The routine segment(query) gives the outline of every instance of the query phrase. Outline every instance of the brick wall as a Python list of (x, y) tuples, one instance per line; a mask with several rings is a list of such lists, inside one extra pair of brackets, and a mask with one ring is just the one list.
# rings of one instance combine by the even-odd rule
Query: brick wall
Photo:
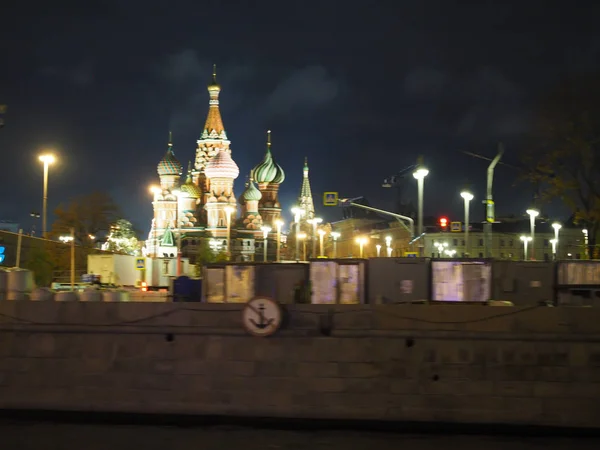
[(588, 308), (516, 308), (457, 305), (357, 306), (287, 305), (287, 326), (271, 338), (248, 337), (241, 328), (240, 305), (204, 305), (148, 303), (78, 303), (0, 302), (0, 409), (24, 408), (41, 409), (247, 415), (255, 416), (525, 424), (585, 427), (600, 427), (600, 310)]

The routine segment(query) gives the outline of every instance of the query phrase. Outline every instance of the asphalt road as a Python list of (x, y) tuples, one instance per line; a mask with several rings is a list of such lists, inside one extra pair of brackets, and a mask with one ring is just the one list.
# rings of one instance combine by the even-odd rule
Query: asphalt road
[(301, 432), (222, 427), (200, 428), (183, 428), (150, 426), (84, 425), (40, 423), (14, 423), (0, 422), (0, 449), (15, 450), (129, 450), (136, 448), (147, 450), (177, 450), (182, 449), (207, 450), (311, 450), (332, 449), (355, 450), (435, 450), (446, 449), (469, 450), (593, 450), (600, 449), (600, 439), (546, 438), (517, 437), (416, 435), (339, 431), (305, 431)]

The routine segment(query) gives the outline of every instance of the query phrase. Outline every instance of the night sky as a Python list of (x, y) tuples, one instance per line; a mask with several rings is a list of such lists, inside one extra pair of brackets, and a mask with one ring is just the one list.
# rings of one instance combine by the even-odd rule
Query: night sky
[[(214, 62), (217, 66), (222, 116), (241, 175), (236, 182), (236, 195), (242, 191), (246, 173), (263, 158), (267, 128), (273, 132), (273, 154), (288, 175), (280, 193), (287, 213), (300, 191), (303, 160), (307, 155), (316, 207), (330, 220), (340, 218), (341, 210), (320, 207), (323, 190), (339, 191), (342, 196), (366, 196), (375, 207), (391, 208), (393, 192), (380, 187), (384, 178), (412, 164), (422, 154), (430, 171), (425, 184), (425, 214), (462, 216), (461, 188), (470, 182), (478, 203), (485, 193), (486, 162), (463, 155), (461, 149), (493, 156), (500, 139), (506, 144), (505, 162), (518, 163), (521, 136), (527, 131), (534, 98), (552, 86), (563, 74), (597, 71), (600, 61), (599, 6), (585, 6), (592, 2), (407, 0), (362, 2), (322, 1), (110, 1), (96, 2), (19, 3), (25, 6), (3, 6), (0, 17), (0, 102), (8, 105), (5, 128), (0, 129), (2, 164), (0, 219), (21, 221), (28, 229), (30, 211), (41, 211), (42, 168), (36, 157), (44, 149), (54, 149), (61, 161), (50, 171), (50, 209), (75, 195), (108, 189), (135, 225), (146, 233), (151, 220), (151, 200), (147, 186), (157, 182), (156, 165), (165, 152), (169, 130), (173, 130), (175, 154), (185, 166), (191, 160), (208, 111), (207, 87)], [(513, 187), (516, 172), (500, 165), (496, 172), (495, 194), (498, 214), (524, 212), (532, 197), (532, 189), (526, 184)], [(482, 219), (482, 207), (473, 208), (473, 220)], [(416, 182), (410, 178), (410, 194), (416, 197)]]

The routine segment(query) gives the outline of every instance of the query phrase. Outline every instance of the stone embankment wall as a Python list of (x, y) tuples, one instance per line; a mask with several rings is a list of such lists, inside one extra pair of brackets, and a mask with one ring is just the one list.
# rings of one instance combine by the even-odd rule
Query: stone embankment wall
[(286, 326), (270, 338), (249, 337), (241, 326), (241, 305), (134, 303), (0, 302), (0, 409), (36, 409), (283, 417), (519, 424), (579, 427), (600, 427), (600, 310), (589, 308), (520, 308), (458, 305), (356, 306), (286, 305)]

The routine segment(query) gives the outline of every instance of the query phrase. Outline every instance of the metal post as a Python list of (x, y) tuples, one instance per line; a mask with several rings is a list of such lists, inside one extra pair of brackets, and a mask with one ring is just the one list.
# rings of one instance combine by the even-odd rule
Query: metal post
[(300, 260), (300, 249), (299, 245), (300, 245), (299, 241), (300, 227), (300, 214), (296, 214), (295, 217), (295, 223), (296, 221), (295, 227), (295, 231), (296, 251), (296, 261)]
[(75, 238), (75, 232), (74, 228), (71, 228), (71, 281), (71, 290), (74, 291), (75, 289), (75, 241), (74, 236)]
[[(492, 224), (495, 219), (493, 197), (493, 184), (494, 170), (501, 158), (504, 152), (503, 144), (502, 146), (501, 142), (498, 146), (498, 153), (488, 167), (487, 174), (486, 205), (486, 220), (484, 224), (484, 246), (486, 258), (491, 258), (492, 254), (491, 250), (492, 246)], [(487, 214), (491, 210), (493, 214)]]
[(22, 244), (22, 238), (23, 230), (19, 229), (18, 239), (17, 243), (17, 247), (16, 262), (15, 267), (18, 268), (20, 267), (21, 252)]
[(312, 258), (316, 258), (317, 252), (317, 228), (318, 224), (315, 218), (312, 218), (313, 222), (312, 223), (313, 227), (312, 240)]
[(418, 234), (419, 236), (423, 234), (423, 219), (424, 187), (424, 178), (420, 177), (418, 180)]
[(179, 196), (176, 196), (177, 200), (175, 220), (175, 223), (177, 231), (177, 260), (176, 275), (178, 278), (181, 274), (181, 232), (179, 224)]
[(227, 237), (226, 253), (227, 259), (228, 260), (232, 259), (231, 258), (231, 248), (230, 244), (231, 238), (231, 213), (227, 208), (226, 213)]
[(333, 257), (334, 259), (337, 258), (337, 238), (334, 238), (333, 241)]
[(44, 239), (47, 239), (47, 210), (48, 188), (49, 167), (49, 163), (46, 159), (43, 163), (43, 203), (42, 234)]
[(464, 204), (465, 212), (464, 210), (465, 220), (465, 229), (464, 233), (465, 239), (465, 256), (470, 257), (470, 252), (469, 229), (469, 213), (470, 199), (466, 198), (464, 200)]
[(276, 256), (276, 261), (278, 262), (280, 261), (280, 257), (281, 237), (281, 224), (278, 224), (277, 227), (277, 237)]
[(265, 236), (263, 240), (263, 261), (266, 262), (267, 262), (267, 248), (268, 240), (265, 232)]
[(532, 214), (530, 217), (531, 238), (531, 259), (535, 261), (535, 216)]

